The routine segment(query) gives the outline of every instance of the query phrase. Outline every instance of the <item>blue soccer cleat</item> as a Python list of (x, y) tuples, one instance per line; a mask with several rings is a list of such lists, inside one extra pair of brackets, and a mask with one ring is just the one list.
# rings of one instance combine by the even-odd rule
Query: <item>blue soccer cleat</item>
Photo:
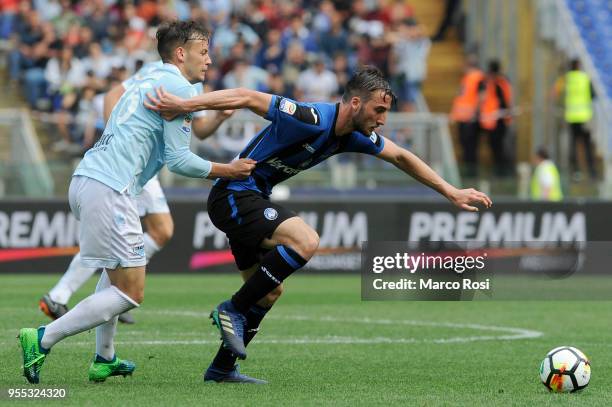
[(231, 300), (227, 300), (219, 305), (211, 312), (210, 317), (213, 321), (213, 325), (216, 325), (221, 334), (221, 338), (225, 347), (229, 350), (238, 358), (243, 360), (247, 357), (244, 341), (244, 333), (247, 322), (245, 316), (235, 308)]
[(239, 369), (239, 365), (235, 365), (233, 369), (229, 371), (225, 371), (221, 369), (216, 368), (211, 365), (206, 371), (204, 375), (204, 383), (210, 383), (214, 382), (219, 383), (233, 383), (256, 384), (267, 384), (267, 381), (251, 377), (240, 373)]

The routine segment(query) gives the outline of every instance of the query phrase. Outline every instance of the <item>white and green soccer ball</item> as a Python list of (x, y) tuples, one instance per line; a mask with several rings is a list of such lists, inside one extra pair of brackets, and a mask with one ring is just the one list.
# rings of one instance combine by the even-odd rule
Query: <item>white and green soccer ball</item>
[(561, 346), (550, 351), (543, 360), (540, 367), (540, 377), (543, 384), (552, 392), (575, 392), (583, 389), (589, 384), (591, 373), (591, 368), (590, 361), (584, 353), (576, 348), (568, 346)]

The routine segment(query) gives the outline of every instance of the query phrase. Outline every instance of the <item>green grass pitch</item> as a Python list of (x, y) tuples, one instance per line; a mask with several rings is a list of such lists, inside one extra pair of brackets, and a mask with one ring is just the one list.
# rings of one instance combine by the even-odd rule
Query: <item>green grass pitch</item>
[[(144, 305), (133, 313), (138, 324), (118, 327), (116, 349), (119, 356), (136, 362), (137, 368), (133, 377), (115, 377), (102, 384), (90, 384), (87, 380), (87, 370), (95, 349), (95, 330), (66, 339), (54, 347), (42, 370), (40, 387), (68, 389), (68, 399), (58, 402), (38, 400), (19, 404), (167, 406), (199, 405), (212, 406), (272, 405), (399, 406), (479, 405), (522, 406), (608, 406), (612, 405), (612, 326), (610, 319), (612, 302), (513, 302), (361, 302), (359, 276), (308, 276), (304, 273), (289, 278), (285, 294), (262, 325), (259, 335), (248, 349), (248, 359), (240, 364), (242, 372), (271, 381), (268, 386), (203, 384), (202, 373), (218, 348), (218, 335), (207, 318), (210, 309), (237, 289), (240, 279), (234, 275), (148, 275)], [(53, 275), (2, 275), (0, 281), (0, 404), (17, 405), (6, 398), (7, 388), (29, 388), (21, 370), (21, 354), (15, 337), (20, 327), (35, 327), (48, 321), (37, 308), (37, 301), (59, 278)], [(591, 358), (593, 374), (589, 387), (578, 394), (550, 394), (539, 382), (538, 365), (548, 350), (561, 345), (572, 345), (581, 349)], [(71, 306), (94, 289), (96, 281), (92, 279), (71, 301)]]

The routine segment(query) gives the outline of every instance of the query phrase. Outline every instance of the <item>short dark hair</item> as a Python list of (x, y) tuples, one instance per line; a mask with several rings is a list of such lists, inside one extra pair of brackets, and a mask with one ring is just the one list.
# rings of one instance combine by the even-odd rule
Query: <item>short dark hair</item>
[(493, 74), (499, 74), (501, 70), (501, 65), (499, 60), (495, 59), (491, 59), (488, 63), (488, 71)]
[(580, 60), (576, 58), (571, 60), (569, 66), (570, 70), (579, 70), (580, 68)]
[(384, 96), (390, 96), (392, 100), (392, 103), (395, 103), (396, 97), (392, 91), (388, 81), (384, 77), (381, 71), (377, 68), (373, 66), (364, 66), (355, 72), (346, 85), (344, 93), (342, 97), (343, 102), (347, 102), (353, 97), (358, 96), (365, 102), (371, 98), (371, 93), (377, 90), (384, 92)]
[(548, 160), (550, 157), (550, 156), (547, 149), (543, 146), (539, 146), (536, 151), (536, 155), (542, 159), (544, 160)]
[(162, 25), (158, 30), (156, 34), (158, 52), (163, 62), (169, 62), (172, 58), (174, 51), (177, 47), (182, 46), (190, 40), (208, 40), (210, 35), (206, 28), (201, 24), (195, 21), (173, 21), (173, 22)]

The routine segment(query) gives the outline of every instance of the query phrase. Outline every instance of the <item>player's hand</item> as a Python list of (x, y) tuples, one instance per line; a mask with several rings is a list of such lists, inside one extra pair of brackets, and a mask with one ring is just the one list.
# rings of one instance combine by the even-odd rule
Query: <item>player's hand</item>
[(254, 170), (257, 163), (256, 161), (248, 158), (244, 159), (239, 159), (228, 164), (228, 168), (229, 172), (226, 178), (242, 180), (249, 177), (252, 171)]
[(472, 188), (469, 189), (456, 189), (448, 195), (448, 199), (455, 205), (465, 210), (473, 212), (477, 212), (479, 210), (475, 205), (481, 205), (489, 209), (492, 205), (492, 200), (485, 194)]
[(164, 91), (163, 87), (155, 88), (155, 95), (149, 92), (147, 94), (148, 101), (144, 100), (144, 105), (149, 109), (159, 112), (164, 119), (171, 120), (179, 115), (189, 113), (189, 112), (184, 106), (186, 100)]

